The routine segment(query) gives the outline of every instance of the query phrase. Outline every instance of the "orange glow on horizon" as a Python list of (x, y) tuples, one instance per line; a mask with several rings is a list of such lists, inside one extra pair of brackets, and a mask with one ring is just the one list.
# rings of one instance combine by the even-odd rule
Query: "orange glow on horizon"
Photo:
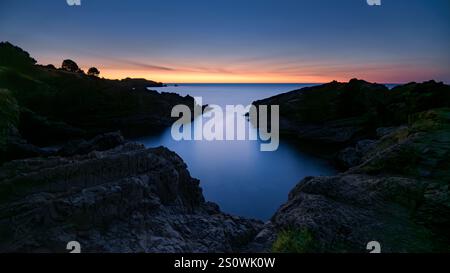
[(324, 83), (334, 80), (347, 81), (347, 78), (343, 78), (316, 76), (301, 76), (303, 77), (260, 72), (240, 74), (216, 73), (194, 72), (164, 72), (156, 71), (134, 70), (105, 69), (100, 69), (101, 73), (101, 76), (110, 79), (122, 79), (127, 77), (136, 78), (143, 78), (157, 82), (170, 83)]
[[(432, 79), (445, 82), (445, 79), (435, 76), (443, 74), (436, 67), (425, 70), (420, 66), (405, 64), (379, 63), (342, 63), (335, 61), (303, 63), (286, 65), (283, 61), (270, 63), (265, 62), (259, 63), (244, 62), (226, 63), (205, 60), (172, 62), (156, 62), (155, 66), (147, 65), (145, 60), (140, 63), (98, 58), (84, 58), (80, 57), (75, 59), (86, 72), (92, 64), (104, 64), (96, 66), (100, 71), (100, 76), (109, 79), (140, 78), (165, 83), (325, 83), (333, 81), (348, 82), (352, 77), (376, 83), (395, 83), (400, 84), (414, 81), (420, 82)], [(47, 56), (41, 56), (42, 64), (59, 63), (59, 59)]]
[[(391, 66), (387, 64), (343, 65), (342, 67), (335, 68), (332, 64), (324, 64), (319, 67), (309, 67), (304, 65), (300, 65), (291, 69), (280, 69), (275, 66), (262, 66), (250, 65), (244, 68), (233, 65), (221, 70), (213, 67), (221, 67), (219, 64), (213, 65), (210, 63), (199, 68), (195, 66), (167, 66), (171, 69), (155, 69), (135, 68), (128, 65), (117, 65), (96, 66), (101, 71), (100, 76), (109, 79), (140, 78), (165, 83), (327, 83), (335, 80), (341, 82), (347, 82), (351, 79), (356, 78), (376, 83), (395, 83), (400, 84), (414, 81), (418, 82), (425, 81), (432, 79), (439, 81), (443, 81), (443, 79), (432, 77), (439, 74), (437, 70), (429, 69), (425, 71), (419, 67), (415, 66)], [(86, 72), (89, 68), (84, 61), (82, 67)], [(101, 63), (99, 60), (93, 61), (88, 62)]]

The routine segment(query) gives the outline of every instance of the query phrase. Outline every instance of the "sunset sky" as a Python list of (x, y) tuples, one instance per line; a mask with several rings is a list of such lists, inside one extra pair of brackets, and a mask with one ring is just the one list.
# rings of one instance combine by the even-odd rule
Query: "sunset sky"
[(52, 63), (59, 67), (64, 58), (73, 59), (86, 70), (91, 66), (99, 68), (103, 77), (111, 78), (140, 77), (170, 83), (228, 82), (315, 83), (327, 82), (333, 80), (345, 81), (355, 77), (375, 82), (398, 83), (433, 79), (450, 83), (450, 0), (382, 0), (382, 5), (378, 7), (368, 6), (365, 0), (189, 0), (170, 0), (162, 1), (140, 0), (121, 1), (117, 0), (82, 0), (82, 5), (78, 7), (67, 6), (66, 0), (0, 0), (0, 41), (8, 41), (25, 49), (42, 64)]

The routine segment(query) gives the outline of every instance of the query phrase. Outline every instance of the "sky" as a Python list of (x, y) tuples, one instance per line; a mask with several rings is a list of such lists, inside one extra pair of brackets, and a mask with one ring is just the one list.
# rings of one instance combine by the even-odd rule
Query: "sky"
[(433, 79), (450, 83), (450, 0), (381, 0), (381, 6), (369, 6), (365, 0), (144, 0), (81, 0), (81, 6), (69, 6), (65, 0), (0, 0), (0, 41), (8, 41), (23, 48), (42, 64), (60, 65), (63, 59), (71, 58), (85, 69), (95, 65), (101, 72), (101, 76), (109, 78), (140, 77), (168, 83), (320, 83), (334, 80), (347, 81), (353, 77), (381, 83), (400, 83)]

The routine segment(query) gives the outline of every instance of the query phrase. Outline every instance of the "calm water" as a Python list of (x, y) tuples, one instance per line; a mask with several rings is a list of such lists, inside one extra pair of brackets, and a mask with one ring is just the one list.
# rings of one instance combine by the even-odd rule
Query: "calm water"
[[(222, 210), (228, 213), (265, 220), (269, 219), (282, 203), (286, 202), (289, 191), (305, 176), (326, 175), (334, 174), (335, 170), (324, 161), (301, 152), (294, 146), (281, 139), (279, 149), (274, 152), (260, 152), (260, 141), (184, 141), (178, 142), (172, 139), (170, 128), (160, 135), (145, 137), (136, 140), (150, 147), (165, 146), (179, 154), (187, 164), (191, 175), (200, 179), (206, 200), (219, 204)], [(233, 104), (249, 105), (252, 101), (268, 97), (310, 85), (300, 84), (186, 84), (175, 87), (154, 88), (155, 90), (165, 92), (174, 92), (184, 96), (188, 94), (195, 97), (201, 96), (204, 104), (216, 104), (222, 106)], [(200, 117), (193, 122), (198, 123)]]

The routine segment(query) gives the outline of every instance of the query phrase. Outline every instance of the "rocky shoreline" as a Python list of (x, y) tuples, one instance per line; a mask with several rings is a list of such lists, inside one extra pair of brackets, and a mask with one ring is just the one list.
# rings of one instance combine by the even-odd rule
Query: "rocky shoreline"
[[(290, 193), (288, 202), (282, 205), (257, 238), (254, 245), (262, 250), (277, 246), (277, 250), (291, 252), (367, 252), (366, 246), (369, 241), (379, 241), (384, 252), (450, 252), (450, 236), (448, 232), (450, 226), (450, 166), (448, 160), (450, 156), (450, 86), (432, 82), (400, 86), (388, 92), (382, 86), (352, 79), (349, 83), (332, 83), (322, 86), (304, 89), (256, 102), (255, 105), (268, 104), (279, 104), (282, 111), (281, 131), (297, 138), (300, 142), (322, 143), (329, 148), (329, 156), (342, 167), (343, 173), (332, 177), (308, 177), (301, 181)], [(309, 111), (313, 111), (319, 102), (329, 106), (323, 117), (309, 116)], [(392, 114), (392, 119), (384, 118)], [(380, 96), (379, 101), (373, 97)]]
[(450, 207), (449, 190), (450, 112), (449, 108), (441, 107), (411, 115), (408, 122), (398, 127), (380, 127), (375, 130), (376, 136), (365, 140), (358, 139), (334, 155), (348, 169), (333, 177), (309, 177), (302, 180), (291, 192), (288, 200), (267, 223), (228, 215), (220, 211), (217, 205), (204, 200), (198, 180), (191, 177), (185, 164), (180, 157), (165, 148), (147, 149), (139, 144), (127, 142), (119, 133), (108, 133), (87, 141), (70, 142), (51, 155), (8, 162), (0, 166), (0, 221), (1, 233), (0, 252), (65, 252), (65, 243), (74, 240), (80, 241), (85, 252), (348, 252), (367, 252), (366, 244), (371, 241), (380, 241), (384, 252), (449, 252)]
[(228, 215), (222, 212), (216, 204), (205, 202), (198, 180), (191, 177), (185, 164), (179, 156), (165, 148), (147, 149), (141, 145), (133, 143), (125, 143), (103, 152), (93, 151), (86, 154), (63, 157), (36, 158), (14, 161), (4, 164), (0, 169), (0, 225), (1, 229), (0, 252), (68, 252), (65, 248), (68, 241), (79, 241), (85, 252), (240, 252), (262, 227), (261, 222)]

